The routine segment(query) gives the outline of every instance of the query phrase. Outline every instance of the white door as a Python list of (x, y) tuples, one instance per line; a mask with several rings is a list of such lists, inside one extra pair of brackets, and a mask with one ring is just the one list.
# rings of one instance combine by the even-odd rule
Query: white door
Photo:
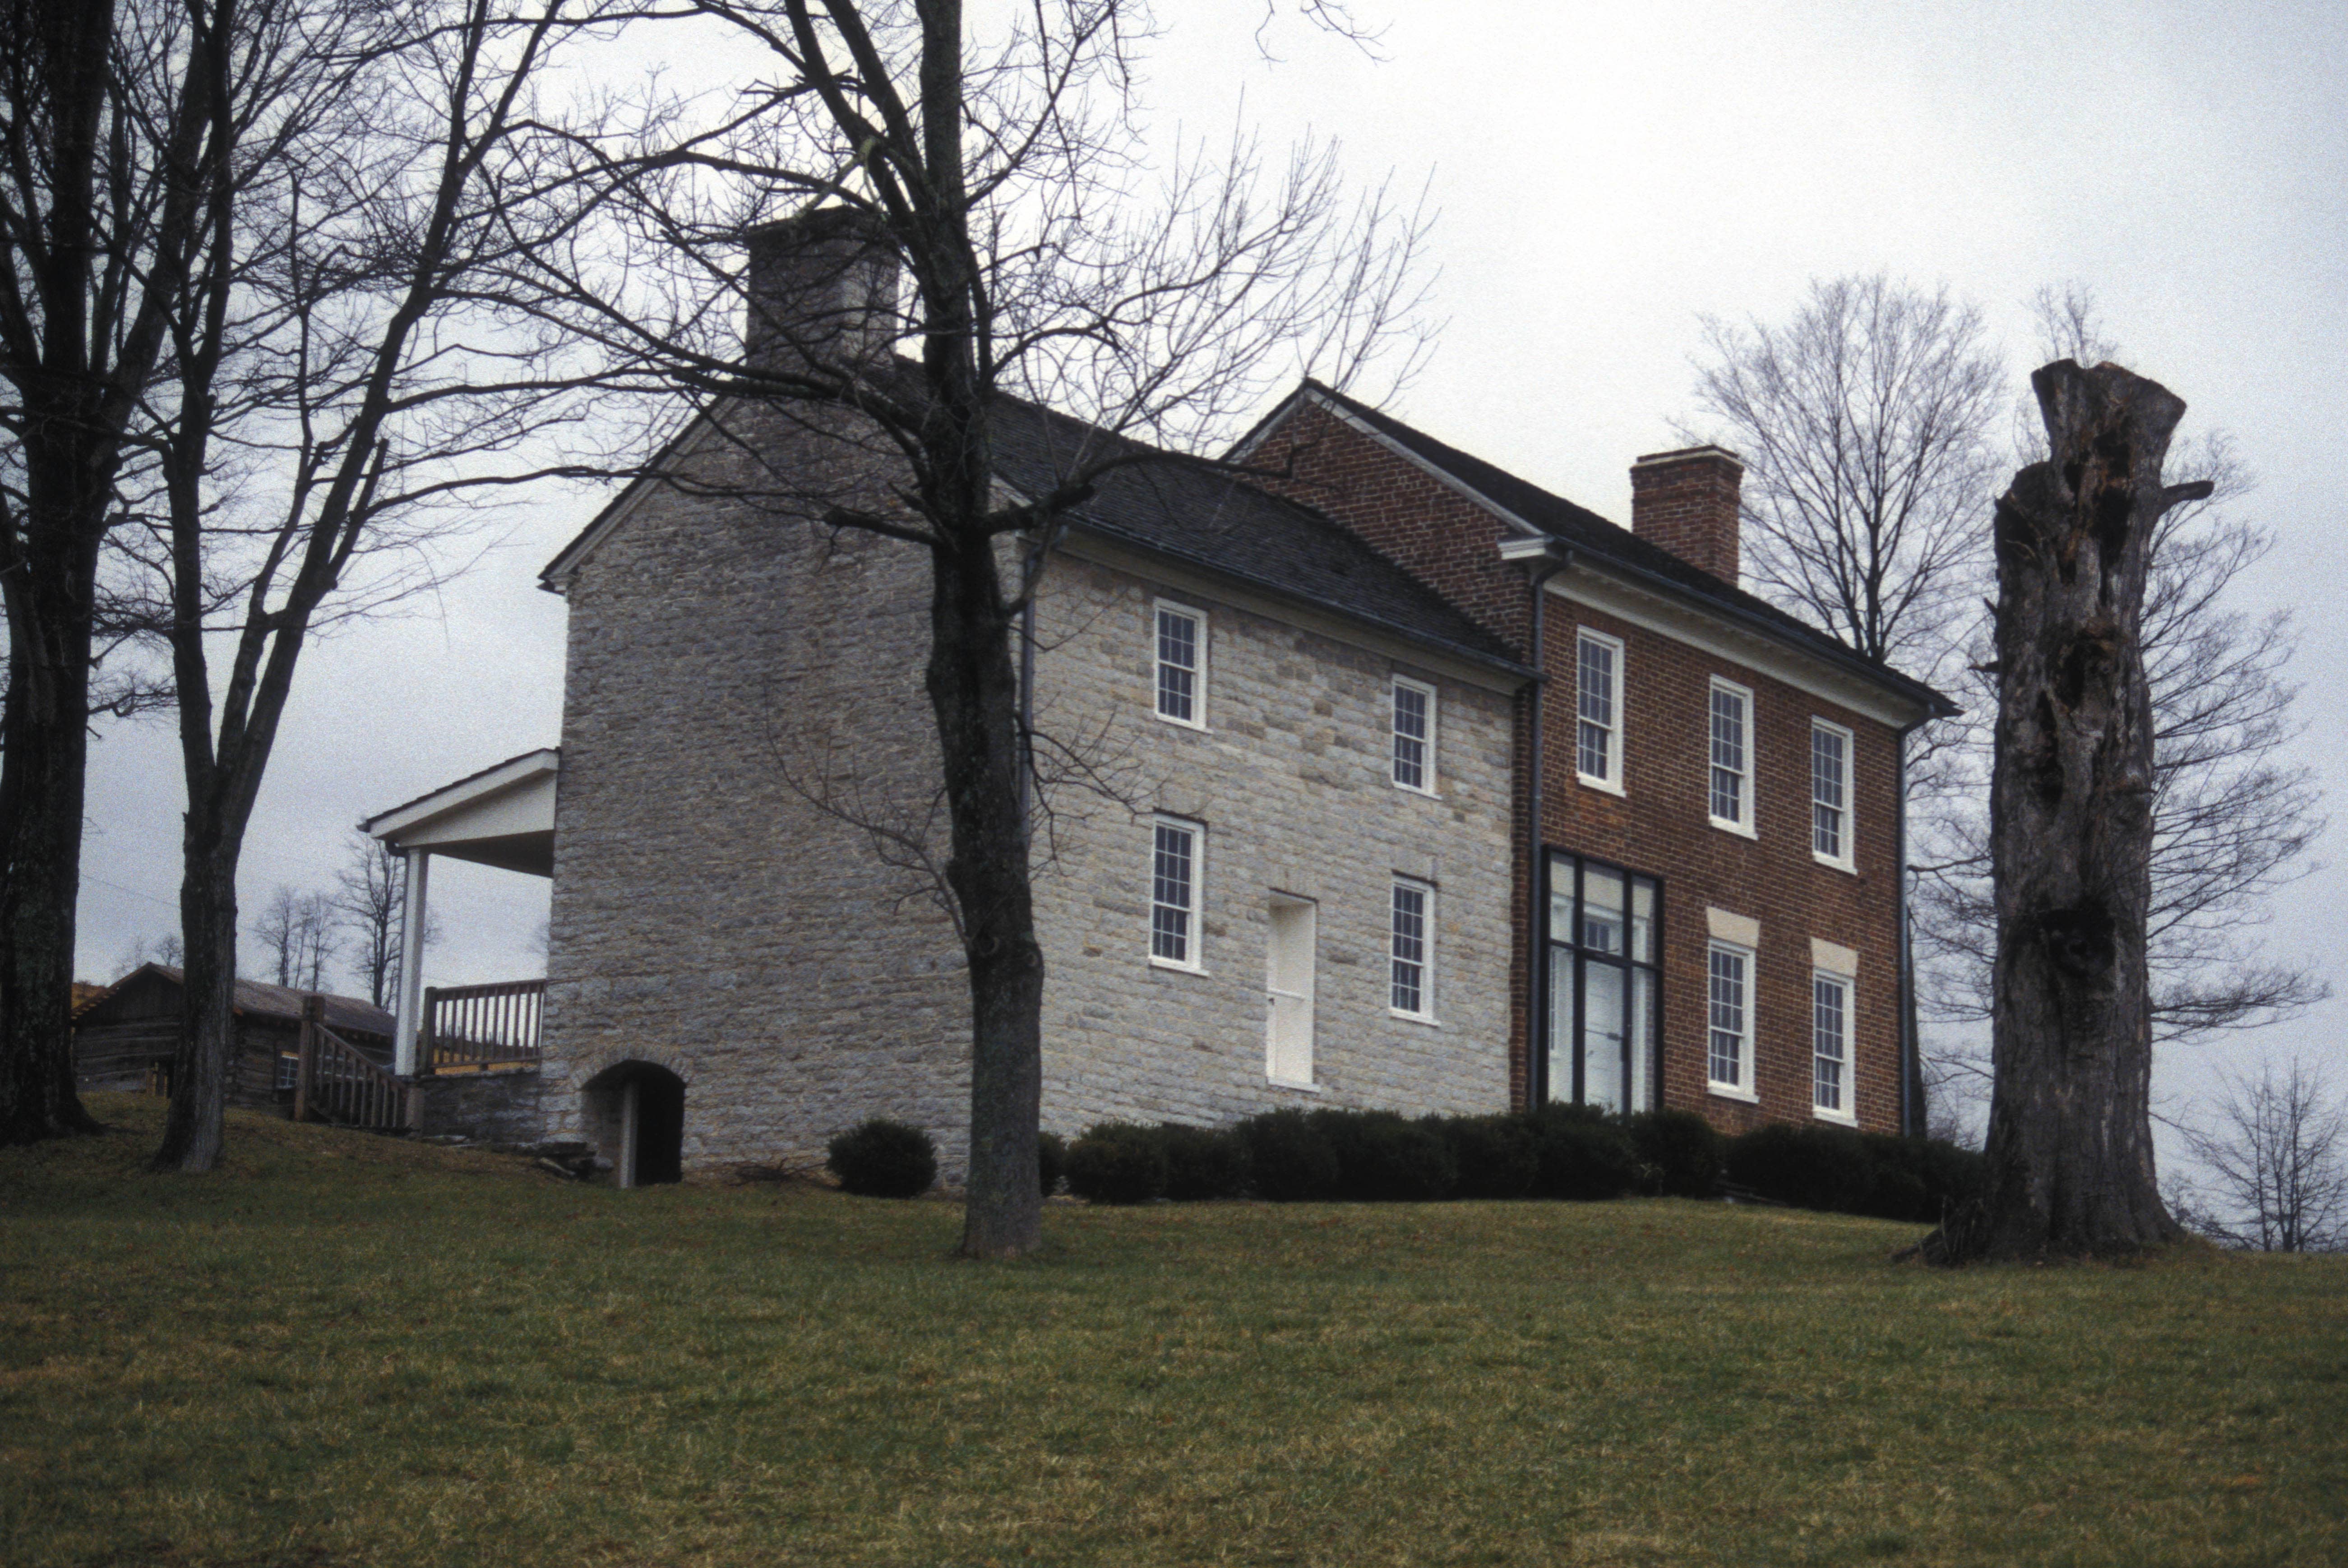
[(1268, 906), (1267, 967), (1267, 1074), (1274, 1081), (1309, 1086), (1313, 1075), (1313, 994), (1316, 905), (1310, 902), (1274, 894)]

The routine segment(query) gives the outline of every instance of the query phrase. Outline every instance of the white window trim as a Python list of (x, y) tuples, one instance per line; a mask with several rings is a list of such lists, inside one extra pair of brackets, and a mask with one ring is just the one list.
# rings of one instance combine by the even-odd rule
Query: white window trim
[[(1821, 966), (1812, 971), (1811, 1074), (1812, 1112), (1814, 1119), (1855, 1128), (1859, 1123), (1855, 1105), (1855, 1021), (1856, 985), (1853, 975)], [(1816, 987), (1819, 981), (1829, 982), (1842, 988), (1843, 1046), (1842, 1068), (1844, 1109), (1833, 1111), (1817, 1105)]]
[[(1703, 742), (1704, 796), (1708, 820), (1712, 827), (1757, 841), (1757, 820), (1756, 735), (1756, 722), (1753, 690), (1718, 676), (1710, 678), (1704, 717)], [(1743, 703), (1744, 720), (1742, 787), (1738, 794), (1745, 816), (1741, 820), (1722, 818), (1711, 812), (1712, 734), (1712, 694), (1718, 692), (1734, 693)]]
[[(1440, 1027), (1436, 1011), (1437, 887), (1433, 882), (1397, 872), (1391, 876), (1386, 907), (1387, 922), (1387, 959), (1384, 979), (1386, 988), (1387, 1011), (1390, 1016), (1430, 1026)], [(1424, 899), (1424, 926), (1420, 991), (1423, 1010), (1414, 1013), (1393, 1006), (1394, 921), (1393, 889), (1405, 886), (1420, 892)]]
[[(1203, 821), (1160, 813), (1150, 818), (1149, 854), (1146, 863), (1148, 879), (1145, 904), (1150, 913), (1144, 932), (1144, 950), (1153, 968), (1202, 975), (1208, 973), (1203, 959), (1207, 827)], [(1156, 830), (1161, 827), (1177, 829), (1191, 834), (1190, 906), (1187, 960), (1179, 961), (1159, 956), (1155, 950), (1155, 908)]]
[[(1398, 789), (1430, 797), (1438, 796), (1437, 774), (1436, 759), (1439, 730), (1437, 688), (1431, 684), (1397, 674), (1392, 676), (1389, 687), (1388, 719), (1389, 744), (1388, 770), (1390, 782)], [(1425, 745), (1424, 785), (1410, 785), (1394, 778), (1395, 769), (1391, 745), (1399, 733), (1394, 723), (1395, 716), (1393, 694), (1398, 688), (1408, 688), (1420, 694), (1426, 698), (1426, 731)]]
[[(1203, 732), (1209, 728), (1207, 715), (1210, 662), (1210, 619), (1206, 610), (1165, 597), (1152, 600), (1148, 645), (1150, 655), (1150, 698), (1152, 713), (1159, 722)], [(1194, 676), (1194, 716), (1188, 720), (1164, 713), (1159, 705), (1161, 661), (1159, 655), (1159, 622), (1161, 613), (1170, 613), (1193, 620), (1197, 628), (1198, 662)]]
[(1813, 742), (1811, 802), (1812, 816), (1811, 831), (1813, 859), (1818, 863), (1855, 876), (1856, 806), (1855, 770), (1856, 737), (1849, 727), (1813, 715), (1812, 731), (1823, 729), (1839, 736), (1843, 742), (1842, 790), (1843, 797), (1842, 856), (1836, 857), (1820, 854), (1816, 848), (1816, 825), (1815, 742)]
[[(1715, 1097), (1758, 1104), (1755, 1045), (1758, 985), (1756, 950), (1750, 946), (1713, 937), (1707, 945), (1706, 990), (1704, 1006), (1706, 1086), (1708, 1093)], [(1745, 991), (1739, 1061), (1745, 1081), (1740, 1084), (1725, 1083), (1711, 1077), (1710, 1036), (1711, 1032), (1710, 954), (1715, 952), (1729, 952), (1743, 957), (1745, 969)]]
[[(1576, 627), (1572, 715), (1574, 722), (1573, 739), (1577, 779), (1581, 785), (1619, 796), (1627, 796), (1623, 781), (1626, 719), (1623, 698), (1625, 681), (1625, 647), (1622, 639), (1591, 628)], [(1596, 776), (1581, 770), (1579, 744), (1581, 679), (1581, 644), (1585, 641), (1597, 642), (1613, 652), (1611, 705), (1613, 719), (1610, 731), (1612, 743), (1609, 749), (1610, 773)]]

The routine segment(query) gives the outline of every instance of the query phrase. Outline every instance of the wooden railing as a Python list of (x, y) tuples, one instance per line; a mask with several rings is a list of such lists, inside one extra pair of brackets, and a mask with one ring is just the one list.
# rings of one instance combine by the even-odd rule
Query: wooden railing
[(407, 1126), (407, 1090), (397, 1078), (321, 1023), (322, 999), (312, 995), (304, 998), (294, 1113), (295, 1121), (319, 1119), (376, 1130), (391, 1130)]
[(477, 985), (426, 989), (419, 1058), (423, 1073), (473, 1072), (538, 1066), (541, 1059), (541, 1029), (545, 980), (536, 979)]

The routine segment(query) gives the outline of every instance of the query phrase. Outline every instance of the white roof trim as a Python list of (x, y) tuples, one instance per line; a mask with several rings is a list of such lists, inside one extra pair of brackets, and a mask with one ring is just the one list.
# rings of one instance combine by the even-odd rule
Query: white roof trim
[(432, 820), (476, 804), (521, 785), (559, 772), (560, 748), (547, 748), (520, 756), (481, 773), (457, 781), (361, 823), (362, 830), (379, 840), (389, 841)]
[(1657, 634), (1797, 689), (1820, 700), (1895, 728), (1905, 727), (1930, 715), (1923, 707), (1771, 636), (1746, 630), (1663, 593), (1607, 574), (1602, 564), (1577, 553), (1572, 568), (1548, 579), (1549, 593)]

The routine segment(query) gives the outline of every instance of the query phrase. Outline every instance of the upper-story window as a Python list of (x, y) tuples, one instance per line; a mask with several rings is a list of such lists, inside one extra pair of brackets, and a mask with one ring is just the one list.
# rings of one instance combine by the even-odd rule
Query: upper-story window
[(1812, 720), (1811, 754), (1814, 855), (1820, 861), (1843, 870), (1854, 870), (1852, 759), (1853, 738), (1849, 730), (1820, 719)]
[(1576, 761), (1578, 777), (1583, 783), (1619, 792), (1622, 787), (1622, 728), (1623, 644), (1614, 637), (1583, 628), (1577, 634), (1577, 711)]
[(1165, 720), (1195, 727), (1205, 727), (1204, 702), (1207, 663), (1206, 617), (1202, 612), (1162, 600), (1156, 605), (1156, 714)]
[(1748, 689), (1716, 677), (1711, 682), (1709, 700), (1710, 763), (1708, 794), (1709, 816), (1714, 825), (1750, 836), (1754, 834), (1750, 731), (1752, 695)]
[(1434, 753), (1437, 694), (1432, 686), (1396, 676), (1391, 687), (1392, 782), (1401, 788), (1432, 794), (1435, 789)]

